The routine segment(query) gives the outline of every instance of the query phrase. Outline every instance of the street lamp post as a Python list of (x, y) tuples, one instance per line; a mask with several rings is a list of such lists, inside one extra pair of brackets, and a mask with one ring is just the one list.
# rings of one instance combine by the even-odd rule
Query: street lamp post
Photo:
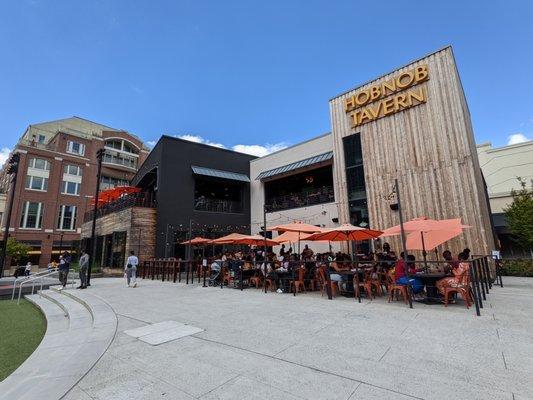
[(100, 189), (101, 172), (102, 164), (103, 157), (105, 153), (105, 149), (102, 148), (97, 151), (96, 155), (98, 164), (97, 173), (97, 179), (95, 193), (94, 201), (93, 216), (91, 234), (91, 244), (92, 248), (90, 256), (91, 264), (88, 269), (87, 274), (87, 286), (90, 286), (91, 271), (93, 266), (95, 266), (97, 248), (96, 237), (96, 223), (97, 219), (98, 197)]
[(4, 269), (5, 259), (6, 259), (7, 245), (11, 220), (11, 217), (14, 200), (19, 162), (20, 162), (20, 153), (14, 153), (9, 161), (7, 169), (7, 173), (11, 175), (10, 194), (6, 223), (3, 237), (2, 250), (0, 257), (0, 278), (2, 278)]

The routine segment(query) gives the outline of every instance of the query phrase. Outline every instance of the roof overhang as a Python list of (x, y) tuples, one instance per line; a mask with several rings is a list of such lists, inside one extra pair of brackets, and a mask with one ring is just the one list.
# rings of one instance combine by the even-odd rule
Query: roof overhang
[(331, 160), (333, 159), (333, 150), (325, 153), (321, 154), (302, 160), (266, 171), (261, 172), (255, 179), (263, 181), (272, 179), (279, 176), (298, 171), (298, 172), (319, 167), (322, 166), (331, 164)]
[(197, 175), (209, 176), (210, 177), (225, 179), (237, 181), (245, 182), (249, 183), (250, 181), (249, 177), (244, 174), (226, 171), (197, 166), (191, 166), (193, 173)]

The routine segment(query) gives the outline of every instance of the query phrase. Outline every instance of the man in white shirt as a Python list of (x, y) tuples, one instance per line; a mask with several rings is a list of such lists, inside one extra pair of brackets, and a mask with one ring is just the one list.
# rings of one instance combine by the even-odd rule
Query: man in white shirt
[(127, 286), (130, 287), (130, 281), (131, 283), (132, 281), (134, 289), (137, 285), (136, 278), (136, 273), (137, 267), (139, 263), (137, 256), (135, 256), (134, 251), (130, 251), (130, 255), (127, 259), (125, 269), (125, 273), (127, 281)]

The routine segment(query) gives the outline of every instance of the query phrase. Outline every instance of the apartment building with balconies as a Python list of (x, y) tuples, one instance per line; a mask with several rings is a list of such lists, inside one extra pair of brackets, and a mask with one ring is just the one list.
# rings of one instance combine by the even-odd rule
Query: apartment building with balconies
[[(78, 117), (64, 119), (31, 125), (24, 132), (13, 151), (20, 154), (19, 172), (15, 188), (15, 200), (13, 205), (9, 235), (31, 247), (29, 259), (33, 263), (44, 267), (63, 250), (78, 251), (83, 214), (90, 208), (95, 193), (97, 178), (97, 151), (102, 148), (106, 150), (102, 165), (101, 190), (128, 184), (150, 151), (139, 138), (123, 130), (113, 128)], [(5, 191), (14, 190), (11, 186)]]

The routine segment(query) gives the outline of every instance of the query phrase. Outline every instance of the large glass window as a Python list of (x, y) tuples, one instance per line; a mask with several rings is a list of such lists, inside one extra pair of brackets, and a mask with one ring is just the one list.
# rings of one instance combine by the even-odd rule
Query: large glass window
[(43, 208), (43, 204), (39, 202), (31, 202), (27, 201), (23, 203), (21, 216), (20, 227), (26, 229), (40, 229), (42, 225)]
[(46, 159), (36, 158), (31, 158), (28, 163), (28, 167), (41, 170), (48, 171), (50, 170), (50, 164)]
[(59, 207), (59, 211), (57, 229), (62, 230), (74, 230), (76, 226), (76, 216), (77, 206), (62, 205)]
[(334, 201), (332, 166), (329, 165), (324, 167), (318, 168), (281, 178), (264, 182), (265, 194), (265, 201), (268, 211), (272, 211), (302, 207), (318, 204), (328, 203)]
[(80, 193), (80, 189), (81, 185), (80, 183), (66, 180), (63, 180), (61, 184), (61, 192), (62, 194), (75, 195), (79, 195)]
[(82, 168), (76, 165), (65, 165), (64, 168), (64, 174), (76, 176), (82, 176)]
[(129, 185), (129, 181), (124, 179), (116, 178), (117, 177), (102, 176), (100, 186), (101, 190), (104, 190), (113, 188), (119, 186), (127, 186)]
[(73, 141), (67, 141), (67, 152), (69, 153), (78, 155), (83, 156), (85, 152), (85, 146), (84, 144)]
[(347, 184), (350, 217), (352, 225), (365, 226), (369, 225), (368, 216), (367, 199), (364, 173), (363, 158), (360, 134), (354, 134), (343, 138)]
[(205, 211), (231, 213), (238, 213), (242, 212), (243, 184), (227, 180), (218, 180), (200, 177), (195, 177), (195, 186), (194, 209), (200, 211)]
[(48, 178), (40, 177), (39, 176), (27, 175), (26, 178), (25, 183), (25, 187), (26, 189), (42, 191), (47, 191), (48, 187)]

